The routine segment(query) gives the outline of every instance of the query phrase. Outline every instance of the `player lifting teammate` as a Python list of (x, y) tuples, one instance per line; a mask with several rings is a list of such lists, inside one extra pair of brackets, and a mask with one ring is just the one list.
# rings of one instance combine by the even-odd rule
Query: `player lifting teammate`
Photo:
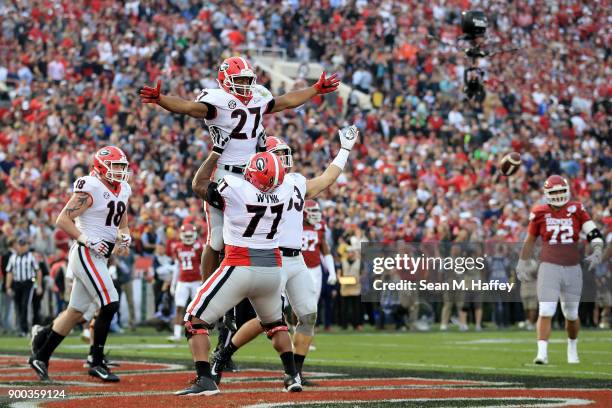
[[(578, 244), (580, 240), (580, 232), (584, 233), (592, 248), (592, 253), (586, 258), (590, 270), (601, 262), (604, 243), (603, 236), (580, 202), (570, 200), (570, 187), (566, 179), (554, 174), (548, 178), (544, 185), (544, 195), (546, 204), (534, 206), (529, 217), (528, 234), (523, 246), (516, 270), (518, 278), (522, 281), (531, 281), (533, 274), (537, 268), (537, 294), (539, 302), (539, 315), (537, 323), (538, 349), (534, 364), (548, 364), (547, 346), (551, 331), (551, 321), (560, 298), (562, 312), (566, 320), (566, 329), (568, 337), (567, 354), (567, 363), (579, 363), (577, 348), (577, 339), (579, 328), (578, 308), (582, 289), (582, 272), (580, 268), (580, 254)], [(539, 236), (542, 240), (539, 269), (532, 258), (536, 241)]]
[(128, 162), (124, 153), (117, 147), (109, 146), (101, 149), (94, 155), (92, 174), (80, 178), (75, 181), (73, 195), (57, 218), (56, 225), (67, 233), (75, 242), (70, 249), (68, 267), (74, 273), (74, 282), (68, 307), (54, 321), (49, 331), (42, 331), (38, 334), (47, 338), (34, 338), (32, 354), (29, 363), (41, 380), (49, 380), (48, 373), (49, 360), (53, 352), (76, 324), (80, 322), (92, 303), (99, 309), (93, 332), (92, 361), (90, 365), (89, 374), (105, 381), (119, 381), (118, 377), (111, 373), (104, 361), (104, 348), (113, 316), (119, 308), (118, 294), (113, 284), (108, 268), (108, 259), (112, 253), (121, 256), (127, 255), (131, 241), (126, 210), (131, 189), (127, 181), (129, 177)]

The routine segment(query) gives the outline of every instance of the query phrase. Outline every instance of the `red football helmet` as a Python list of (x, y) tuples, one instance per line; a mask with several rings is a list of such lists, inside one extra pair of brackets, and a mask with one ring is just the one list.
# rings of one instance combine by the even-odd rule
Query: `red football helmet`
[[(256, 74), (252, 67), (245, 58), (239, 57), (230, 57), (223, 61), (219, 68), (217, 81), (218, 81), (220, 87), (226, 91), (239, 97), (250, 98), (252, 95), (252, 89), (256, 82)], [(235, 81), (238, 78), (247, 78), (248, 82), (244, 84), (240, 84)]]
[(187, 245), (192, 245), (196, 242), (197, 236), (197, 230), (195, 226), (191, 224), (183, 224), (180, 229), (179, 237), (182, 242)]
[(97, 151), (94, 156), (93, 165), (93, 170), (99, 177), (104, 179), (115, 185), (128, 180), (130, 175), (128, 167), (129, 163), (123, 151), (117, 147), (113, 146), (106, 146)]
[(245, 168), (245, 180), (247, 180), (262, 192), (270, 192), (283, 183), (285, 171), (279, 157), (272, 153), (266, 152), (261, 152), (251, 156)]
[(307, 222), (312, 225), (319, 223), (322, 219), (322, 215), (320, 207), (318, 203), (314, 200), (305, 200), (304, 210), (306, 217)]
[(288, 169), (292, 167), (292, 155), (291, 148), (280, 138), (272, 136), (268, 136), (266, 139), (266, 148), (267, 152), (273, 153), (279, 157), (284, 168)]
[(552, 206), (561, 207), (567, 203), (570, 199), (570, 187), (568, 181), (564, 178), (558, 175), (552, 175), (545, 181), (544, 186), (544, 194), (546, 203)]

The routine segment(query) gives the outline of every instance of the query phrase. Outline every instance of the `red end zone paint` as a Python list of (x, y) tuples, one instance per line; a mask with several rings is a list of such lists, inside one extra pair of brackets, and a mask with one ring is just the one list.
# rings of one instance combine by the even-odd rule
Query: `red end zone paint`
[[(65, 389), (67, 400), (33, 401), (32, 406), (51, 407), (97, 408), (104, 406), (148, 408), (161, 407), (189, 407), (204, 405), (208, 407), (239, 407), (266, 403), (346, 401), (376, 401), (398, 399), (422, 399), (490, 398), (500, 400), (500, 405), (512, 403), (505, 398), (544, 399), (551, 398), (567, 400), (568, 404), (558, 406), (574, 406), (571, 401), (576, 399), (592, 401), (589, 407), (609, 407), (612, 400), (612, 390), (598, 389), (526, 389), (513, 384), (482, 381), (465, 381), (418, 378), (375, 378), (371, 379), (329, 378), (315, 379), (320, 387), (308, 388), (300, 394), (282, 393), (281, 373), (259, 370), (227, 373), (221, 386), (221, 394), (211, 397), (176, 397), (171, 393), (186, 386), (189, 379), (194, 378), (191, 371), (176, 371), (177, 365), (124, 362), (115, 371), (121, 375), (121, 382), (114, 384), (103, 383), (88, 376), (80, 360), (58, 359), (51, 362), (50, 376), (58, 383), (31, 385), (37, 378), (27, 366), (26, 357), (0, 356), (0, 382), (4, 389), (1, 395), (6, 396), (7, 388), (40, 389)], [(66, 381), (72, 384), (61, 383)]]

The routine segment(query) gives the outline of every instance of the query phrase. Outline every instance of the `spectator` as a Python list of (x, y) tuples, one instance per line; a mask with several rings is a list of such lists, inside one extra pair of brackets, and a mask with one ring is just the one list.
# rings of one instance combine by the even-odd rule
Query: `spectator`
[(343, 260), (341, 271), (339, 275), (340, 289), (340, 313), (342, 320), (340, 323), (343, 329), (347, 329), (348, 325), (351, 324), (355, 330), (362, 330), (363, 324), (363, 313), (360, 296), (361, 288), (360, 282), (361, 272), (361, 263), (358, 256), (358, 247), (349, 247), (347, 254), (347, 258)]

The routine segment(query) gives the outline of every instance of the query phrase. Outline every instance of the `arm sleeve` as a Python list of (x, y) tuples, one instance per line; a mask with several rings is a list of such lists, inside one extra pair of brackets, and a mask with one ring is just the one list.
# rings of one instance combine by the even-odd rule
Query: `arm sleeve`
[(276, 103), (275, 99), (273, 97), (267, 104), (265, 110), (264, 109), (264, 114), (270, 114), (273, 112), (271, 112), (274, 107)]

